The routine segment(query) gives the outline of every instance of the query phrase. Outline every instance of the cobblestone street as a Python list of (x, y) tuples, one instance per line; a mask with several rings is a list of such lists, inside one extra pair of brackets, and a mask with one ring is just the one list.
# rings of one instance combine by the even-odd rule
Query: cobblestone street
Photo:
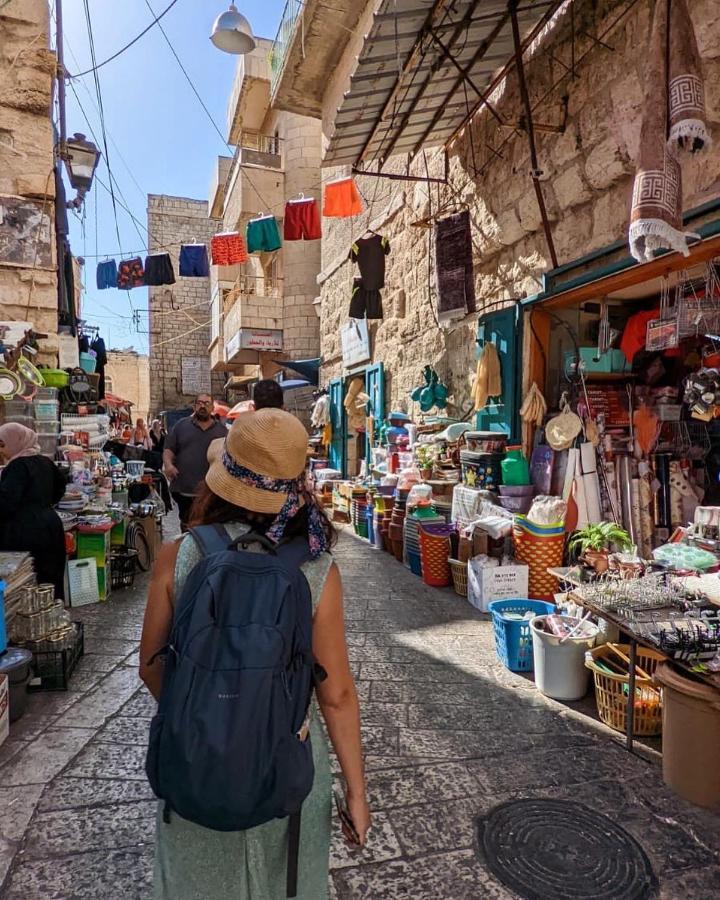
[[(428, 588), (393, 560), (345, 534), (336, 553), (344, 577), (350, 649), (361, 698), (370, 796), (375, 819), (368, 849), (360, 855), (345, 850), (338, 839), (333, 850), (331, 896), (343, 900), (430, 900), (434, 898), (504, 900), (514, 897), (482, 866), (475, 848), (475, 818), (503, 800), (521, 797), (570, 798), (612, 817), (638, 840), (652, 862), (664, 900), (709, 900), (720, 896), (720, 819), (680, 801), (663, 784), (657, 755), (641, 758), (625, 753), (617, 736), (580, 712), (541, 697), (530, 680), (508, 672), (496, 662), (490, 622), (454, 593)], [(32, 695), (28, 711), (1, 749), (0, 894), (3, 900), (150, 899), (155, 806), (143, 772), (146, 735), (154, 703), (138, 679), (138, 652), (146, 578), (139, 578), (132, 593), (119, 594), (109, 603), (76, 611), (86, 626), (86, 655), (68, 693)]]

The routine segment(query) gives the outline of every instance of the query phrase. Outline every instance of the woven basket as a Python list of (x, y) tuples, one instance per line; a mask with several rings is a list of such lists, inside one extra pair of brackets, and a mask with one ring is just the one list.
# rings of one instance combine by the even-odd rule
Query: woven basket
[[(625, 733), (627, 726), (627, 709), (629, 682), (629, 675), (613, 674), (605, 671), (596, 664), (605, 658), (614, 659), (617, 663), (617, 658), (606, 644), (589, 651), (586, 655), (585, 666), (593, 672), (598, 713), (604, 723), (618, 732)], [(662, 713), (661, 694), (650, 679), (636, 674), (634, 721), (634, 734), (638, 736), (650, 736), (659, 735), (662, 730)], [(651, 677), (660, 662), (664, 660), (663, 654), (638, 646), (637, 651), (637, 665)], [(629, 657), (630, 649), (629, 645), (617, 645)]]
[(456, 593), (464, 598), (468, 596), (468, 563), (453, 559), (448, 559), (454, 588)]
[(557, 579), (548, 573), (548, 568), (562, 566), (565, 544), (565, 534), (563, 526), (539, 526), (527, 521), (526, 516), (516, 515), (514, 522), (513, 533), (516, 559), (528, 566), (528, 593), (531, 598), (552, 601), (557, 587)]
[(450, 549), (450, 535), (452, 528), (442, 524), (420, 525), (420, 539), (423, 581), (430, 586), (443, 587), (448, 586), (451, 582), (451, 575), (449, 563)]

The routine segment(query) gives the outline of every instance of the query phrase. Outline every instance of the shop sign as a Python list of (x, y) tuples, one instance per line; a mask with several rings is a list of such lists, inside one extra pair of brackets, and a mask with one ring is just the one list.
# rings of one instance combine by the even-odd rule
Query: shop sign
[(366, 319), (352, 319), (341, 328), (341, 340), (343, 364), (347, 369), (371, 359), (369, 332)]
[(183, 395), (189, 395), (196, 396), (201, 393), (210, 393), (211, 389), (211, 378), (209, 360), (207, 357), (187, 357), (182, 359), (181, 369), (182, 391)]
[(262, 351), (277, 351), (283, 349), (283, 330), (242, 329), (238, 332), (241, 349), (246, 349)]

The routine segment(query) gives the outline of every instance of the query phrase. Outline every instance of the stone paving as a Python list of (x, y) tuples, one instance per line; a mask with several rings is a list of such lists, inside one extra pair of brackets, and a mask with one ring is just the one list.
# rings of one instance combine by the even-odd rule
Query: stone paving
[[(657, 755), (650, 752), (647, 759), (625, 753), (617, 736), (586, 715), (587, 704), (571, 708), (541, 697), (529, 679), (508, 672), (496, 662), (490, 622), (454, 593), (427, 588), (395, 561), (345, 534), (336, 552), (345, 583), (348, 638), (360, 695), (374, 829), (366, 852), (347, 851), (337, 835), (333, 846), (330, 896), (336, 900), (435, 900), (511, 900), (515, 896), (495, 880), (476, 854), (475, 818), (503, 800), (524, 797), (572, 798), (610, 816), (636, 837), (647, 853), (659, 878), (661, 900), (710, 900), (720, 896), (720, 818), (682, 802), (663, 785)], [(154, 803), (143, 773), (145, 740), (154, 703), (138, 679), (138, 647), (147, 578), (139, 578), (134, 589), (117, 595), (108, 603), (75, 611), (86, 625), (86, 653), (67, 693), (32, 695), (29, 710), (0, 749), (0, 896), (3, 900), (150, 900)]]

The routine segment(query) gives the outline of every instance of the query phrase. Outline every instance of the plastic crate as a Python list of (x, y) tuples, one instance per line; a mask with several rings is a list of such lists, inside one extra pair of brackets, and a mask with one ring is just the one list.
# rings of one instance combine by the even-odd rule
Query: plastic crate
[(498, 659), (510, 670), (516, 672), (533, 672), (534, 664), (532, 636), (530, 626), (531, 618), (520, 618), (529, 611), (535, 616), (551, 614), (555, 609), (554, 604), (528, 599), (493, 600), (487, 608), (492, 617)]
[(137, 568), (137, 561), (138, 551), (133, 549), (121, 551), (113, 551), (110, 557), (110, 564), (111, 584), (112, 590), (129, 588), (133, 586), (135, 576)]
[(74, 622), (75, 635), (70, 646), (57, 650), (33, 651), (33, 677), (28, 686), (28, 691), (64, 691), (68, 689), (70, 679), (80, 659), (84, 653), (84, 627), (82, 622)]

